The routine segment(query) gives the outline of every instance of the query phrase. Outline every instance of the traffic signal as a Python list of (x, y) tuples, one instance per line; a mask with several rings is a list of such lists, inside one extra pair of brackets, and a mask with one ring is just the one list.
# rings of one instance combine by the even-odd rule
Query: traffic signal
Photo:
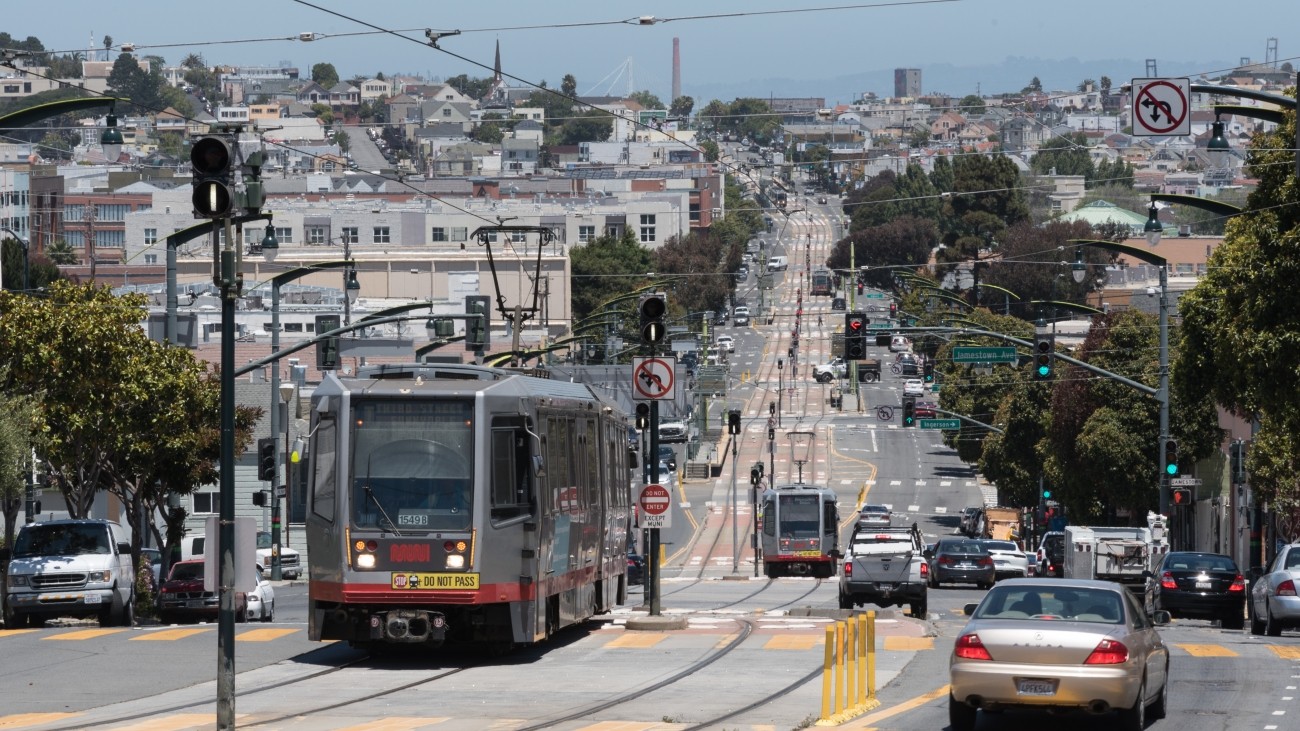
[(1044, 501), (1052, 499), (1052, 490), (1048, 487), (1042, 487), (1042, 498)]
[[(339, 340), (338, 335), (316, 341), (316, 357), (318, 370), (336, 370), (339, 366)], [(341, 318), (337, 315), (315, 315), (315, 331), (317, 335), (338, 329), (341, 325)]]
[(467, 351), (481, 352), (487, 350), (490, 344), (490, 297), (483, 295), (471, 295), (465, 297), (465, 308), (466, 314), (472, 316), (466, 319), (466, 333), (465, 342)]
[(864, 292), (864, 287), (863, 283), (859, 282), (857, 285), (857, 294), (861, 296)]
[(194, 140), (191, 148), (193, 213), (196, 218), (222, 218), (234, 214), (234, 187), (235, 137), (229, 134), (204, 134)]
[(1045, 331), (1036, 331), (1034, 336), (1033, 355), (1034, 380), (1050, 380), (1053, 374), (1054, 346), (1052, 335)]
[(643, 295), (640, 300), (638, 306), (640, 325), (640, 330), (643, 342), (653, 344), (661, 342), (667, 333), (664, 319), (666, 312), (666, 297), (664, 293), (656, 293)]
[(741, 433), (741, 412), (738, 410), (732, 410), (727, 413), (728, 432), (732, 435), (737, 435)]
[(1176, 476), (1180, 473), (1178, 449), (1178, 444), (1176, 440), (1168, 438), (1165, 442), (1165, 468), (1166, 474), (1172, 477)]
[(264, 490), (257, 490), (252, 495), (252, 501), (255, 506), (262, 507), (267, 506), (268, 491)]
[(274, 481), (275, 477), (275, 462), (276, 438), (260, 438), (258, 441), (258, 469), (259, 479), (266, 481)]
[(261, 148), (261, 140), (257, 138), (245, 139), (241, 147), (241, 162), (239, 172), (242, 183), (242, 191), (237, 191), (235, 204), (244, 208), (244, 215), (258, 215), (265, 201), (265, 194), (261, 176), (261, 170), (264, 160), (264, 154)]
[(751, 469), (750, 476), (752, 485), (757, 485), (761, 483), (764, 473), (764, 466), (762, 462), (755, 462)]
[(635, 427), (639, 430), (647, 430), (650, 426), (650, 406), (645, 402), (636, 404)]
[(1192, 500), (1191, 490), (1188, 488), (1173, 488), (1171, 491), (1172, 504), (1177, 507), (1190, 505)]
[(769, 441), (774, 441), (775, 437), (775, 428), (770, 426), (769, 425), (768, 432), (768, 437)]
[(935, 379), (934, 372), (934, 363), (927, 359), (924, 365), (923, 369), (924, 381), (927, 383), (933, 383)]
[(846, 313), (844, 338), (845, 360), (863, 360), (866, 356), (866, 342), (867, 316), (862, 312)]
[(903, 403), (903, 408), (902, 425), (905, 427), (912, 427), (916, 425), (915, 408), (915, 396), (909, 396), (904, 398)]
[(889, 313), (891, 318), (896, 317), (897, 315), (898, 307), (897, 303), (890, 302), (889, 308), (890, 306)]

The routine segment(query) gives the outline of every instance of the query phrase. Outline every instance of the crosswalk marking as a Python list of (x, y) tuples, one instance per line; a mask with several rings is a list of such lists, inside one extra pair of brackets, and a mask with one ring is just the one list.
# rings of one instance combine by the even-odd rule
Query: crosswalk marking
[(150, 641), (169, 641), (182, 639), (194, 635), (212, 631), (211, 628), (176, 628), (167, 630), (155, 631), (139, 636), (130, 638), (133, 641), (143, 640)]
[(188, 714), (178, 714), (155, 719), (142, 721), (123, 726), (110, 727), (110, 731), (178, 731), (198, 726), (207, 727), (216, 725), (216, 717), (214, 713), (190, 713)]
[(298, 629), (257, 629), (244, 632), (236, 636), (236, 641), (255, 642), (263, 642), (270, 641), (301, 631)]
[(43, 640), (80, 640), (91, 639), (103, 636), (114, 634), (125, 631), (124, 629), (88, 629), (66, 633), (58, 634), (43, 638)]
[(340, 728), (335, 731), (408, 731), (426, 726), (438, 724), (451, 720), (451, 717), (389, 717), (356, 725)]
[(37, 632), (39, 630), (31, 629), (14, 629), (10, 630), (0, 630), (0, 639), (7, 636), (24, 634)]
[(883, 649), (890, 651), (912, 651), (933, 650), (933, 638), (926, 637), (884, 636)]
[(81, 715), (80, 713), (66, 712), (42, 712), (38, 713), (26, 713), (7, 716), (0, 716), (0, 729), (16, 729), (53, 723)]
[(574, 731), (649, 731), (652, 729), (663, 729), (665, 725), (661, 722), (617, 721), (602, 721), (596, 723), (579, 727)]
[(798, 635), (775, 635), (764, 644), (763, 648), (771, 650), (810, 650), (823, 642), (825, 638), (815, 633)]
[(1228, 648), (1221, 645), (1211, 644), (1175, 644), (1174, 646), (1183, 650), (1193, 657), (1237, 657), (1239, 654)]
[(666, 639), (666, 635), (660, 634), (630, 633), (623, 635), (608, 642), (603, 646), (606, 648), (624, 648), (647, 649), (653, 647)]
[(1294, 646), (1285, 646), (1269, 645), (1270, 650), (1274, 652), (1280, 659), (1300, 660), (1300, 647)]

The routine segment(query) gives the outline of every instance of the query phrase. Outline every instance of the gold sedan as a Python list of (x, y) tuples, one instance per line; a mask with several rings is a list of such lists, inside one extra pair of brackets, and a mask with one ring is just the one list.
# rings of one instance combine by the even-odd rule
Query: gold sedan
[(1169, 653), (1155, 627), (1169, 622), (1168, 612), (1158, 611), (1150, 619), (1125, 587), (1111, 582), (1084, 580), (1011, 579), (997, 584), (978, 605), (966, 605), (965, 612), (971, 618), (956, 641), (950, 663), (949, 721), (952, 731), (969, 731), (974, 728), (978, 709), (995, 711), (1010, 707), (1084, 710), (1098, 715), (1118, 711), (1121, 730), (1143, 730), (1148, 713), (1154, 720), (1165, 716), (1167, 705)]

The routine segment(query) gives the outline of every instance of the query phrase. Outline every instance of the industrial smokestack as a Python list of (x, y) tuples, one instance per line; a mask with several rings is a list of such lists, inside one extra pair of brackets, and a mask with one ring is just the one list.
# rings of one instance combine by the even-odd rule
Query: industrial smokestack
[(680, 55), (680, 49), (679, 38), (673, 37), (673, 44), (672, 67), (672, 97), (669, 104), (681, 96)]

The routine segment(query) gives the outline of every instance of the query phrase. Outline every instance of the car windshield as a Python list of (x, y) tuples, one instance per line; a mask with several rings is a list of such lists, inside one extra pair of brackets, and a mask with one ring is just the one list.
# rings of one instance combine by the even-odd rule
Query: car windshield
[(112, 554), (107, 528), (103, 525), (85, 524), (33, 524), (23, 529), (18, 536), (13, 553), (13, 558), (64, 556), (87, 554)]
[(172, 568), (169, 576), (169, 580), (174, 581), (185, 581), (200, 580), (204, 578), (204, 562), (195, 562), (193, 563), (181, 563), (175, 564)]
[(970, 542), (957, 542), (941, 544), (938, 552), (948, 554), (980, 554), (985, 553), (985, 549), (977, 542), (972, 541)]
[(1288, 552), (1285, 567), (1287, 569), (1293, 569), (1300, 568), (1300, 550), (1292, 550)]
[(469, 528), (473, 472), (468, 456), (473, 454), (471, 401), (460, 399), (428, 401), (375, 400), (356, 403), (353, 437), (353, 521), (355, 528), (380, 528), (399, 531), (438, 530), (465, 530)]
[(889, 509), (883, 506), (873, 505), (865, 505), (861, 510), (861, 514), (866, 515), (870, 514), (881, 515), (886, 515), (889, 513)]
[(1123, 604), (1121, 596), (1115, 591), (1105, 589), (1083, 588), (1060, 588), (1040, 585), (1032, 586), (1019, 586), (999, 585), (990, 590), (973, 615), (973, 619), (1005, 619), (1024, 620), (1033, 618), (1115, 624), (1123, 623)]

